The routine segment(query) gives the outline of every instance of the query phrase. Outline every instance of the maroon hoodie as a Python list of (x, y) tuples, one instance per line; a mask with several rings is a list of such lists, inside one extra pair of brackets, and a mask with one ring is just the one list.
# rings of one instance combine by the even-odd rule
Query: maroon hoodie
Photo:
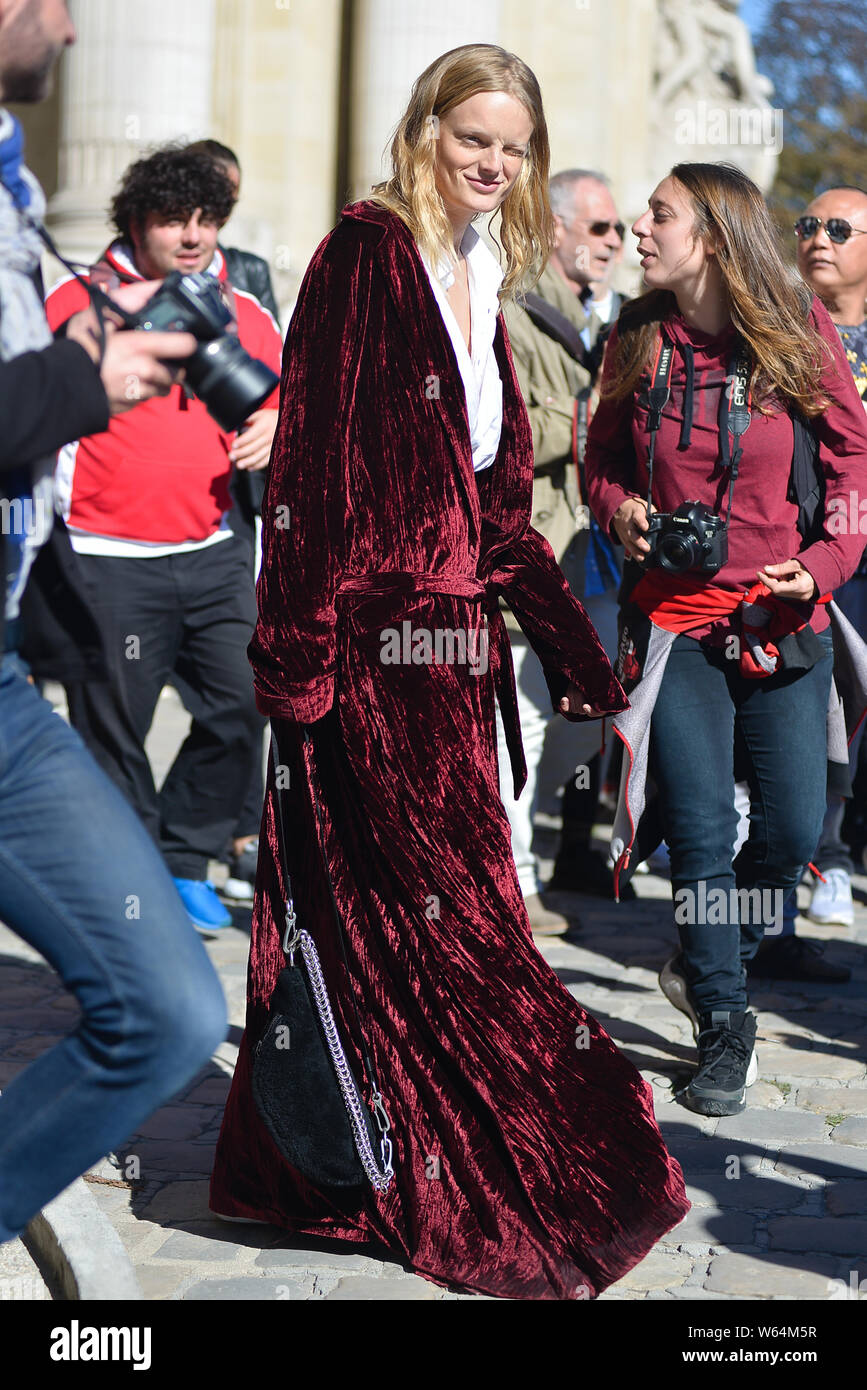
[[(867, 498), (867, 418), (836, 330), (825, 308), (814, 298), (810, 319), (828, 345), (832, 358), (823, 376), (823, 386), (833, 403), (812, 422), (826, 484), (825, 523), (822, 538), (805, 547), (797, 526), (798, 504), (787, 500), (794, 444), (792, 420), (782, 407), (769, 417), (753, 409), (751, 422), (741, 441), (743, 453), (734, 489), (727, 562), (716, 575), (708, 575), (708, 584), (745, 590), (756, 582), (759, 567), (797, 557), (814, 578), (820, 595), (833, 591), (855, 572), (866, 542), (858, 524), (860, 498)], [(676, 344), (667, 403), (656, 439), (652, 501), (657, 510), (669, 512), (685, 501), (699, 500), (720, 515), (726, 515), (728, 476), (720, 464), (719, 407), (736, 332), (731, 326), (716, 338), (689, 326), (678, 313), (666, 321), (666, 331)], [(601, 401), (591, 422), (585, 460), (588, 502), (600, 525), (617, 540), (610, 521), (627, 495), (647, 496), (647, 409), (635, 403)], [(815, 632), (829, 625), (824, 605), (799, 604)], [(617, 332), (612, 329), (602, 382), (610, 380)], [(714, 624), (714, 641), (723, 641), (731, 625), (728, 620)], [(693, 638), (709, 634), (708, 625), (690, 631)], [(686, 388), (689, 368), (694, 380), (691, 394)], [(677, 591), (678, 576), (671, 575), (672, 593)]]

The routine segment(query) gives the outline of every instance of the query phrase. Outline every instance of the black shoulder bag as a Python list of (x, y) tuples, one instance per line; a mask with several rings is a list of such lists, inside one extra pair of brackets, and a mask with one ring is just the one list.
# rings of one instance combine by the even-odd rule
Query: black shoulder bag
[[(253, 1054), (252, 1092), (259, 1115), (278, 1149), (290, 1165), (319, 1187), (358, 1187), (367, 1179), (378, 1193), (386, 1193), (394, 1175), (389, 1121), (364, 1039), (349, 980), (349, 988), (364, 1064), (371, 1087), (373, 1113), (379, 1133), (378, 1141), (370, 1111), (363, 1101), (338, 1034), (316, 946), (311, 934), (298, 925), (286, 861), (286, 833), (278, 778), (274, 787), (281, 865), (286, 895), (283, 947), (288, 963), (279, 975), (271, 999), (270, 1021)], [(343, 959), (349, 976), (344, 930), (324, 852), (323, 859)], [(319, 800), (314, 775), (311, 782), (319, 846), (322, 850)], [(276, 772), (279, 768), (276, 737), (272, 728), (271, 751)], [(312, 750), (312, 740), (305, 726), (304, 743)]]

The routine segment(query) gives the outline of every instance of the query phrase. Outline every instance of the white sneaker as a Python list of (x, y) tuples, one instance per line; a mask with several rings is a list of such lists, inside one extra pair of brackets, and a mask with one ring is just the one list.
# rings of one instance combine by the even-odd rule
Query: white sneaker
[(245, 880), (236, 878), (230, 876), (226, 879), (221, 890), (223, 896), (237, 902), (252, 902), (254, 898), (254, 886)]
[(810, 905), (806, 914), (809, 919), (818, 924), (839, 924), (850, 927), (854, 922), (854, 909), (849, 875), (844, 869), (832, 868), (825, 872), (825, 882), (817, 881), (813, 890)]

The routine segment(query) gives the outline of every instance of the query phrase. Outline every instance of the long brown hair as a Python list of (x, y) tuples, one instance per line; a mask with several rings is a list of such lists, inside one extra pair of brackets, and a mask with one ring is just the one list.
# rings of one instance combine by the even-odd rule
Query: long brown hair
[(435, 179), (437, 119), (479, 92), (506, 92), (524, 105), (534, 125), (527, 152), (515, 182), (500, 207), (502, 247), (507, 255), (500, 295), (501, 305), (530, 288), (539, 278), (553, 247), (554, 224), (547, 193), (550, 151), (540, 89), (535, 75), (520, 58), (493, 44), (468, 44), (446, 52), (429, 65), (414, 83), (408, 105), (396, 128), (391, 147), (392, 178), (374, 186), (369, 199), (394, 212), (403, 220), (434, 267), (444, 256), (455, 262), (453, 234)]
[[(830, 349), (808, 320), (812, 294), (799, 275), (784, 264), (775, 229), (760, 189), (740, 170), (732, 164), (681, 163), (670, 171), (691, 199), (695, 213), (693, 233), (714, 245), (728, 300), (728, 308), (733, 325), (748, 346), (754, 365), (751, 386), (757, 408), (768, 414), (770, 397), (784, 400), (809, 418), (822, 413), (831, 401), (821, 385), (821, 375), (831, 360)], [(623, 400), (633, 392), (644, 370), (650, 365), (662, 322), (678, 310), (675, 294), (668, 290), (652, 290), (624, 306), (619, 319), (612, 374), (602, 394), (613, 401)]]

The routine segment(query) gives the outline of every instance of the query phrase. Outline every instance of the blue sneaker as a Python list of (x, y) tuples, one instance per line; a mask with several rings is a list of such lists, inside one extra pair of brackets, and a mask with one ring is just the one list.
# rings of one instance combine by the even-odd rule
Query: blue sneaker
[(174, 881), (186, 910), (196, 930), (205, 935), (215, 935), (224, 928), (232, 925), (232, 917), (217, 896), (213, 883), (207, 880), (201, 881), (174, 877)]

